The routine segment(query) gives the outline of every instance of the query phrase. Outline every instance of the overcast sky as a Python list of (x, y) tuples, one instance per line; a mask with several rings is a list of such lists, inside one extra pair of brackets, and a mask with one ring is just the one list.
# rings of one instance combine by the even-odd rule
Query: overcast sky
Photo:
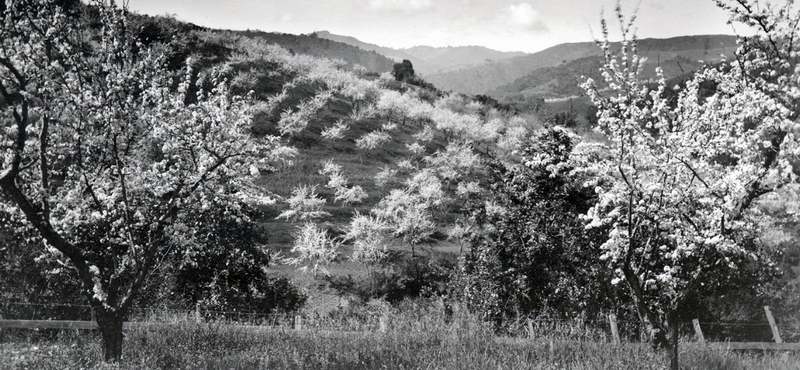
[[(614, 16), (615, 0), (129, 0), (129, 8), (140, 13), (155, 15), (173, 14), (178, 19), (209, 27), (239, 30), (247, 29), (298, 34), (324, 30), (336, 34), (356, 37), (362, 41), (395, 48), (403, 48), (417, 45), (446, 46), (481, 45), (497, 50), (534, 52), (559, 43), (589, 41), (600, 36), (600, 19), (602, 10), (608, 19)], [(725, 12), (717, 8), (713, 0), (622, 0), (623, 13), (630, 14), (638, 7), (637, 33), (640, 38), (708, 34), (734, 34), (734, 28), (726, 23), (728, 17)], [(619, 28), (613, 22), (614, 30)]]

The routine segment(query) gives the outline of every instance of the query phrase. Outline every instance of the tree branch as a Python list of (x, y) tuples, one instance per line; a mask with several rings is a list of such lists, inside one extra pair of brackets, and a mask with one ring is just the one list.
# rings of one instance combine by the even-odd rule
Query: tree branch
[(20, 171), (20, 167), (27, 137), (27, 132), (26, 134), (29, 119), (28, 114), (28, 104), (27, 99), (21, 96), (21, 105), (22, 111), (21, 115), (17, 112), (16, 108), (12, 108), (14, 117), (17, 122), (17, 136), (15, 144), (16, 148), (14, 149), (11, 166), (2, 173), (0, 173), (0, 180), (7, 179), (15, 179), (18, 175)]
[(49, 220), (50, 216), (50, 205), (49, 198), (50, 194), (48, 161), (47, 156), (49, 122), (49, 118), (46, 113), (42, 118), (42, 126), (40, 136), (40, 145), (39, 149), (40, 163), (41, 188), (42, 194), (41, 198), (42, 204), (42, 211), (44, 219)]
[(708, 184), (693, 168), (689, 163), (682, 158), (678, 157), (678, 160), (682, 163), (692, 172), (693, 176), (699, 180), (707, 189), (711, 190), (711, 194), (715, 196), (717, 198), (724, 201), (724, 197), (712, 189)]
[(89, 268), (81, 250), (64, 239), (52, 226), (49, 221), (42, 217), (42, 212), (30, 202), (26, 195), (17, 187), (15, 177), (5, 176), (0, 179), (0, 188), (23, 213), (34, 228), (38, 230), (46, 242), (69, 258), (75, 266), (83, 283), (89, 286), (93, 285), (92, 277), (89, 271)]
[(19, 71), (8, 59), (0, 57), (0, 65), (4, 66), (7, 69), (13, 74), (15, 78), (20, 89), (24, 89), (27, 84), (27, 80)]

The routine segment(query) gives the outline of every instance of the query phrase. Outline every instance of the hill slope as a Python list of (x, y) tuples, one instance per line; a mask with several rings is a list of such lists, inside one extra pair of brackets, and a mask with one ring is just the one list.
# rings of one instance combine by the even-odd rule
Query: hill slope
[(257, 31), (243, 31), (238, 33), (247, 37), (262, 39), (270, 43), (274, 43), (293, 52), (303, 54), (331, 59), (340, 59), (345, 61), (349, 64), (358, 64), (366, 67), (369, 71), (381, 73), (382, 72), (391, 71), (395, 62), (391, 59), (374, 51), (361, 48), (349, 44), (311, 35), (299, 35), (280, 33), (272, 33)]

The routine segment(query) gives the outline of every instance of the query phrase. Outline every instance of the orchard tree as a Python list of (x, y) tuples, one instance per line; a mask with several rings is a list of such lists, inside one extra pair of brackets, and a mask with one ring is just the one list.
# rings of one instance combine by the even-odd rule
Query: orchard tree
[(112, 1), (95, 1), (90, 5), (98, 11), (100, 28), (94, 31), (65, 14), (57, 0), (8, 0), (1, 15), (3, 24), (0, 28), (0, 94), (2, 98), (0, 122), (0, 207), (35, 228), (53, 254), (71, 268), (81, 283), (81, 291), (96, 312), (106, 361), (118, 361), (122, 355), (122, 324), (137, 294), (170, 246), (185, 246), (194, 230), (190, 215), (212, 202), (231, 205), (262, 200), (252, 184), (273, 141), (264, 138), (256, 140), (251, 134), (252, 126), (246, 100), (228, 95), (224, 81), (211, 79), (215, 90), (199, 92), (196, 104), (184, 105), (188, 82), (181, 83), (176, 92), (169, 73), (162, 52), (136, 44), (127, 25), (126, 10), (115, 7)]
[(360, 185), (350, 186), (349, 187), (347, 178), (342, 173), (342, 167), (331, 160), (325, 162), (322, 169), (320, 170), (319, 174), (329, 176), (329, 181), (327, 187), (335, 191), (334, 200), (336, 202), (341, 201), (343, 206), (360, 203), (369, 196)]
[(291, 221), (302, 221), (309, 222), (315, 219), (330, 216), (328, 212), (323, 211), (323, 207), (327, 202), (324, 198), (319, 198), (316, 189), (316, 185), (301, 185), (293, 189), (292, 196), (286, 200), (290, 207), (279, 214), (276, 219), (284, 218)]
[(410, 80), (415, 77), (415, 72), (412, 63), (406, 59), (399, 63), (394, 64), (392, 74), (394, 78), (398, 81), (408, 82)]
[(373, 268), (383, 262), (387, 255), (390, 240), (389, 233), (389, 225), (380, 217), (373, 215), (361, 215), (357, 210), (355, 214), (352, 218), (347, 233), (344, 237), (345, 240), (353, 242), (353, 251), (351, 255), (351, 260), (364, 263), (371, 277)]
[(793, 10), (791, 1), (782, 6), (757, 4), (748, 0), (721, 1), (717, 3), (732, 12), (733, 18), (757, 29), (756, 36), (739, 39), (741, 44), (734, 62), (704, 68), (691, 79), (675, 101), (665, 98), (666, 81), (662, 77), (653, 90), (640, 81), (644, 60), (637, 55), (636, 40), (630, 33), (632, 21), (626, 22), (618, 5), (616, 10), (622, 30), (623, 41), (619, 54), (611, 50), (606, 22), (602, 22), (605, 39), (601, 44), (605, 57), (603, 76), (613, 92), (601, 92), (590, 78), (583, 86), (598, 108), (598, 126), (611, 140), (606, 152), (598, 152), (594, 170), (601, 175), (597, 186), (598, 202), (587, 214), (592, 226), (608, 229), (608, 239), (603, 246), (603, 256), (617, 272), (617, 281), (625, 281), (630, 288), (640, 318), (654, 327), (655, 339), (669, 349), (672, 369), (678, 369), (679, 316), (691, 303), (732, 284), (757, 282), (760, 277), (758, 268), (769, 267), (769, 254), (757, 240), (761, 225), (769, 219), (757, 206), (760, 197), (797, 180), (792, 167), (800, 153), (797, 138), (799, 109), (797, 55), (797, 13)]
[(436, 230), (436, 226), (433, 216), (434, 209), (443, 205), (445, 201), (445, 196), (440, 181), (431, 169), (424, 169), (407, 180), (405, 188), (391, 190), (389, 194), (381, 200), (373, 210), (373, 214), (388, 224), (388, 228), (392, 231), (392, 236), (410, 245), (412, 249), (412, 257), (416, 256), (415, 251), (416, 246), (428, 240)]
[(320, 271), (327, 275), (329, 274), (325, 267), (335, 260), (338, 256), (339, 242), (328, 235), (327, 231), (321, 228), (316, 224), (310, 221), (304, 223), (294, 234), (295, 241), (291, 252), (295, 253), (296, 257), (287, 258), (285, 262), (292, 265), (300, 266), (299, 269), (304, 272), (311, 271), (315, 278)]

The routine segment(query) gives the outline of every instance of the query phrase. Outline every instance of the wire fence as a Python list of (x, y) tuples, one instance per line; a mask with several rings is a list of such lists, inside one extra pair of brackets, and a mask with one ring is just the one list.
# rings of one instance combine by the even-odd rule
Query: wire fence
[[(436, 327), (438, 321), (445, 325), (454, 318), (443, 315), (428, 317), (420, 314), (416, 317), (394, 314), (386, 310), (347, 311), (288, 313), (275, 313), (209, 310), (198, 307), (191, 309), (178, 309), (162, 307), (132, 307), (125, 320), (130, 322), (173, 323), (196, 321), (241, 325), (298, 328), (308, 330), (353, 331), (384, 331), (388, 327), (400, 330), (411, 327), (419, 331)], [(555, 339), (590, 341), (612, 341), (612, 324), (610, 319), (567, 319), (537, 318), (507, 322), (503, 330), (506, 335), (514, 337), (544, 337)], [(0, 320), (63, 320), (90, 321), (94, 318), (91, 306), (78, 304), (40, 303), (6, 301), (0, 303)], [(763, 322), (699, 322), (706, 342), (774, 342), (772, 330), (765, 316)], [(638, 342), (647, 338), (646, 330), (638, 320), (614, 320), (621, 341)], [(800, 325), (796, 323), (782, 323), (778, 321), (777, 327), (783, 342), (800, 342)], [(681, 322), (679, 326), (680, 336), (693, 339), (696, 333), (692, 322)]]

